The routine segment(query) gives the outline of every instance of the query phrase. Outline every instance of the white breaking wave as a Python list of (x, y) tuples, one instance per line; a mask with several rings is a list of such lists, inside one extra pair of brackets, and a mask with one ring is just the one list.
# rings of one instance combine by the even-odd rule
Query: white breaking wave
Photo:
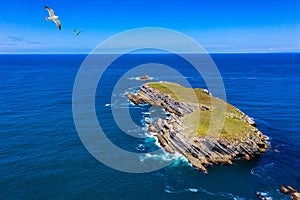
[[(139, 77), (131, 77), (127, 79), (130, 80), (136, 80), (141, 81), (141, 80), (145, 81), (149, 81), (147, 80), (142, 79)], [(153, 77), (149, 77), (151, 81), (152, 80), (155, 79)]]
[(271, 176), (266, 176), (266, 175), (270, 169), (274, 167), (274, 163), (267, 163), (269, 164), (262, 165), (251, 169), (251, 174), (258, 177), (264, 181), (269, 182), (267, 181), (271, 181), (273, 180)]
[(141, 157), (140, 158), (141, 161), (144, 161), (148, 159), (152, 159), (157, 160), (169, 162), (171, 161), (182, 160), (180, 159), (185, 160), (181, 158), (184, 157), (180, 154), (179, 153), (171, 154), (164, 152), (166, 153), (160, 154), (146, 153), (145, 156)]
[(144, 144), (138, 144), (138, 146), (134, 148), (137, 150), (142, 152), (146, 150), (144, 149), (146, 149)]
[(150, 115), (152, 113), (150, 112), (142, 112), (142, 114), (146, 115)]
[(262, 196), (263, 197), (267, 200), (273, 200), (273, 198), (269, 196), (270, 194), (266, 192), (259, 192), (260, 196), (261, 194)]
[[(195, 187), (190, 188), (175, 190), (172, 186), (168, 185), (166, 185), (164, 191), (167, 193), (182, 193), (187, 192), (196, 193), (201, 192), (207, 194), (211, 196), (219, 196), (223, 198), (229, 199), (240, 200), (246, 200), (246, 198), (241, 197), (237, 195), (235, 195), (231, 193), (221, 192), (215, 193), (201, 187), (199, 188), (193, 188)], [(267, 197), (266, 196), (267, 200), (272, 200), (272, 198), (271, 197)]]
[(189, 188), (188, 190), (191, 192), (195, 193), (199, 191), (198, 190), (197, 188)]

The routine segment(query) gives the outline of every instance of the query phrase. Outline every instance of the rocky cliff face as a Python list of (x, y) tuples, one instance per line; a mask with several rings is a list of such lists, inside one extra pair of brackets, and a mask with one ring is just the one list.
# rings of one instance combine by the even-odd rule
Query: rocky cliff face
[[(155, 124), (149, 121), (147, 122), (149, 126), (148, 131), (154, 133), (162, 147), (169, 153), (173, 153), (178, 152), (185, 156), (194, 167), (204, 172), (207, 172), (207, 167), (213, 164), (233, 164), (232, 160), (239, 158), (247, 160), (259, 155), (268, 149), (268, 137), (264, 136), (259, 130), (254, 127), (255, 125), (254, 121), (249, 117), (240, 111), (242, 113), (240, 120), (245, 122), (252, 126), (253, 126), (253, 133), (245, 133), (244, 137), (228, 139), (220, 137), (204, 136), (198, 136), (194, 134), (190, 134), (187, 130), (184, 121), (185, 116), (198, 110), (211, 110), (209, 106), (200, 103), (198, 104), (194, 103), (180, 102), (169, 95), (149, 86), (148, 84), (143, 84), (137, 94), (129, 93), (127, 95), (128, 99), (136, 105), (144, 103), (157, 106), (161, 106), (172, 114), (165, 120), (158, 118)], [(230, 114), (226, 117), (232, 117)]]

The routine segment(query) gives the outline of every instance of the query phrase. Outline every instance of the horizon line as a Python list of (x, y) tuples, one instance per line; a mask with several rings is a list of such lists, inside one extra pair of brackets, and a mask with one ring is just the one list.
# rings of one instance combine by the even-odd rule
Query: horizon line
[[(95, 54), (104, 55), (108, 55), (125, 54), (123, 53), (80, 53), (70, 52), (62, 53), (58, 52), (50, 53), (41, 53), (37, 52), (27, 53), (20, 52), (12, 53), (1, 53), (0, 51), (0, 55), (86, 55)], [(179, 53), (182, 54), (300, 54), (300, 51), (288, 51), (284, 52), (282, 51), (274, 52), (276, 51), (272, 52), (210, 52), (192, 53), (187, 52), (185, 53)], [(133, 52), (127, 54), (136, 55), (144, 55), (151, 54), (155, 55), (166, 54), (175, 54), (177, 53), (167, 52)]]

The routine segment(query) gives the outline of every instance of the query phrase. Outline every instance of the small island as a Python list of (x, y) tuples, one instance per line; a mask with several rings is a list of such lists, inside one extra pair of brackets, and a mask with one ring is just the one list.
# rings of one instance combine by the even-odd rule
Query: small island
[[(136, 94), (132, 93), (127, 93), (126, 95), (130, 101), (137, 105), (146, 103), (152, 106), (161, 106), (171, 114), (165, 119), (158, 118), (154, 121), (148, 120), (148, 132), (152, 132), (158, 140), (161, 146), (169, 153), (173, 153), (178, 152), (186, 157), (191, 164), (196, 168), (206, 173), (208, 167), (214, 164), (233, 164), (233, 160), (238, 159), (250, 160), (264, 152), (269, 148), (268, 137), (256, 128), (256, 124), (252, 119), (237, 108), (220, 99), (213, 97), (208, 90), (199, 88), (195, 89), (190, 88), (186, 88), (178, 84), (169, 82), (152, 82), (142, 85)], [(212, 116), (217, 115), (223, 116), (224, 120), (211, 121)], [(214, 127), (222, 127), (222, 129), (217, 131)], [(226, 108), (224, 112), (222, 106)]]
[(139, 77), (139, 80), (144, 81), (148, 81), (153, 79), (154, 78), (147, 76), (149, 75), (143, 75)]

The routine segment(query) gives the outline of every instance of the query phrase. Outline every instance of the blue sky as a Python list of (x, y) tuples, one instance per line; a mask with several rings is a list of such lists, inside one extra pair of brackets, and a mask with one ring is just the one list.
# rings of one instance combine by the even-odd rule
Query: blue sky
[[(114, 34), (130, 29), (144, 27), (160, 27), (172, 29), (179, 31), (195, 39), (209, 52), (300, 52), (300, 0), (272, 0), (209, 0), (205, 1), (199, 0), (172, 1), (166, 0), (129, 0), (125, 1), (91, 0), (82, 1), (78, 0), (9, 0), (1, 3), (0, 13), (0, 53), (87, 53), (104, 40)], [(48, 22), (44, 19), (48, 14), (44, 8), (45, 4), (54, 9), (62, 23), (62, 31), (58, 30), (53, 22)], [(73, 30), (75, 28), (83, 31), (80, 36), (75, 37)]]

